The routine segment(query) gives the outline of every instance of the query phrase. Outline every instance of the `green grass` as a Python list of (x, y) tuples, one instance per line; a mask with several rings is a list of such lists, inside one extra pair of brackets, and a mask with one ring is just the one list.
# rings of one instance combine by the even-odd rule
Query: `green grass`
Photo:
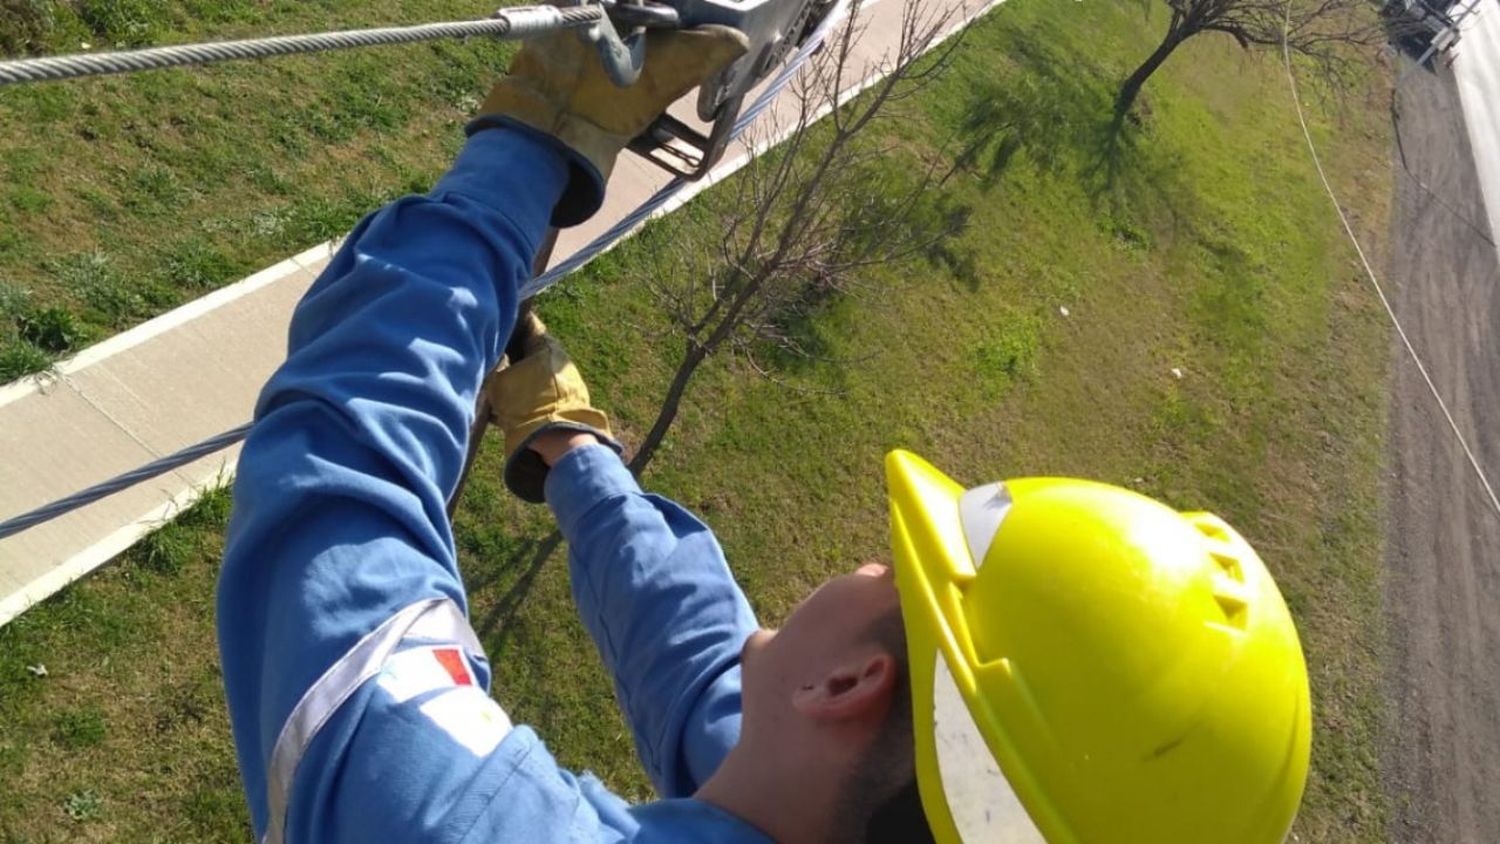
[(196, 506), (143, 541), (108, 568), (0, 630), (0, 841), (246, 841), (249, 832), (223, 704), (212, 626), (214, 565), (229, 504), (228, 492), (211, 492)]
[(55, 744), (67, 750), (76, 750), (97, 745), (103, 742), (106, 732), (103, 712), (95, 706), (80, 710), (70, 710), (61, 712), (55, 717), (52, 739)]
[[(827, 363), (782, 361), (775, 384), (730, 358), (705, 368), (647, 482), (702, 514), (715, 528), (755, 608), (773, 622), (827, 575), (887, 554), (881, 454), (896, 445), (917, 450), (967, 484), (1025, 474), (1070, 473), (1129, 485), (1179, 506), (1215, 510), (1251, 538), (1277, 576), (1300, 627), (1314, 687), (1314, 765), (1297, 830), (1302, 841), (1383, 841), (1387, 814), (1377, 751), (1382, 720), (1381, 493), (1387, 330), (1307, 160), (1277, 64), (1210, 39), (1185, 47), (1146, 89), (1142, 122), (1117, 141), (1104, 134), (1113, 86), (1152, 45), (1157, 24), (1134, 8), (1013, 0), (971, 31), (952, 71), (888, 128), (893, 176), (954, 138), (973, 143), (973, 171), (948, 183), (945, 202), (968, 211), (970, 226), (930, 260), (870, 273), (876, 294), (831, 301), (805, 329)], [(106, 569), (0, 631), (0, 840), (242, 840), (246, 832), (214, 659), (210, 598), (227, 498), (220, 492)], [(528, 550), (549, 528), (544, 512), (514, 504), (499, 481), (500, 444), (487, 441), (456, 522), (460, 559), (472, 592), (474, 620), (496, 665), (496, 693), (516, 719), (535, 725), (565, 765), (593, 770), (628, 797), (649, 797), (604, 675), (572, 610), (560, 558), (530, 571)], [(652, 276), (651, 241), (690, 239), (723, 194), (712, 192), (545, 298), (542, 313), (570, 347), (627, 441), (645, 430), (674, 360), (642, 282)], [(1378, 246), (1388, 212), (1387, 138), (1375, 79), (1354, 101), (1313, 117), (1343, 197)], [(330, 197), (244, 212), (241, 225), (263, 227), (267, 244), (338, 221), (356, 202), (335, 190)], [(81, 246), (85, 258), (56, 264), (81, 289), (146, 300), (118, 243)], [(169, 196), (201, 186), (190, 155), (150, 179)], [(362, 187), (371, 200), (405, 186), (394, 170)], [(320, 186), (337, 183), (323, 158), (306, 169)], [(182, 267), (214, 262), (175, 242)], [(322, 138), (308, 134), (304, 153), (322, 157)], [(139, 221), (121, 211), (116, 238)], [(38, 289), (27, 308), (51, 306)]]
[[(480, 39), (467, 44), (442, 43), (0, 89), (0, 286), (28, 292), (31, 309), (61, 309), (73, 320), (66, 342), (40, 343), (14, 326), (33, 314), (0, 296), (0, 383), (45, 368), (51, 361), (347, 229), (365, 212), (400, 193), (425, 189), (449, 160), (485, 84), (506, 61), (512, 46)], [(14, 0), (0, 4), (0, 54), (77, 52), (84, 43), (95, 49), (358, 26), (483, 17), (490, 8), (441, 0), (317, 3), (185, 0)]]

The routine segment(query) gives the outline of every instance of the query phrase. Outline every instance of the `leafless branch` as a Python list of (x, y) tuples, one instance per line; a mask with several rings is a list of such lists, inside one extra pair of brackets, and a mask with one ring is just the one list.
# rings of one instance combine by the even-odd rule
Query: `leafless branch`
[[(793, 100), (776, 114), (791, 131), (772, 149), (770, 130), (763, 130), (750, 144), (764, 152), (734, 178), (734, 187), (699, 201), (711, 203), (699, 226), (671, 254), (653, 255), (658, 270), (645, 286), (679, 339), (682, 356), (657, 417), (631, 465), (637, 472), (647, 464), (672, 423), (694, 373), (702, 363), (723, 350), (745, 359), (753, 371), (779, 384), (791, 385), (764, 362), (762, 351), (817, 363), (850, 362), (821, 355), (796, 328), (814, 318), (826, 301), (870, 291), (869, 270), (911, 260), (927, 252), (962, 224), (962, 216), (934, 213), (935, 191), (954, 170), (950, 155), (933, 155), (893, 175), (889, 162), (906, 152), (889, 143), (875, 142), (873, 129), (943, 74), (960, 39), (955, 38), (928, 53), (940, 33), (954, 25), (954, 13), (924, 0), (906, 0), (896, 46), (873, 64), (858, 49), (866, 25), (856, 22), (834, 35), (787, 89)], [(847, 91), (864, 90), (846, 103)], [(859, 22), (857, 6), (850, 16)]]
[(1348, 62), (1360, 49), (1383, 43), (1388, 36), (1370, 0), (1161, 0), (1171, 11), (1170, 23), (1160, 44), (1124, 82), (1116, 99), (1115, 114), (1122, 118), (1133, 105), (1146, 81), (1182, 43), (1205, 32), (1227, 35), (1243, 48), (1287, 46), (1295, 53), (1310, 61), (1332, 80), (1345, 75)]

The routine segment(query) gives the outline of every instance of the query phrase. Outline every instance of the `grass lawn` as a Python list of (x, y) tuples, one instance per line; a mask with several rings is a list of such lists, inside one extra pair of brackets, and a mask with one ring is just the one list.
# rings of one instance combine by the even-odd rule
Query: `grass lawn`
[[(1112, 148), (1102, 140), (1114, 86), (1150, 48), (1163, 21), (1130, 6), (1013, 0), (971, 30), (952, 71), (890, 128), (892, 168), (906, 167), (974, 124), (999, 130), (972, 173), (948, 183), (949, 199), (972, 209), (972, 223), (941, 259), (870, 274), (880, 294), (832, 302), (809, 328), (829, 361), (780, 367), (776, 384), (731, 359), (705, 368), (647, 484), (686, 503), (713, 524), (756, 609), (772, 622), (826, 576), (887, 553), (881, 455), (894, 446), (913, 448), (967, 483), (1027, 474), (1070, 473), (1126, 484), (1180, 506), (1216, 510), (1250, 538), (1279, 579), (1302, 633), (1314, 685), (1314, 766), (1296, 833), (1306, 842), (1383, 840), (1386, 808), (1377, 755), (1382, 721), (1381, 492), (1388, 333), (1307, 159), (1277, 61), (1210, 39), (1185, 47), (1147, 87), (1141, 120)], [(244, 840), (247, 827), (220, 695), (211, 621), (211, 593), (228, 497), (220, 492), (108, 568), (0, 630), (0, 840)], [(571, 607), (560, 558), (529, 571), (525, 552), (548, 529), (544, 514), (511, 502), (499, 481), (500, 443), (487, 441), (457, 520), (460, 555), (473, 596), (473, 618), (497, 667), (496, 693), (516, 719), (534, 724), (566, 765), (593, 770), (628, 797), (650, 797), (607, 684)], [(482, 73), (460, 48), (403, 52), (408, 59), (467, 68), (474, 85), (434, 112), (410, 103), (427, 89), (404, 74), (389, 104), (408, 117), (387, 135), (370, 127), (330, 146), (312, 134), (299, 155), (268, 148), (281, 118), (256, 113), (239, 146), (296, 176), (297, 188), (236, 205), (185, 146), (163, 168), (210, 219), (253, 220), (257, 200), (292, 208), (328, 200), (352, 209), (435, 176)], [(546, 297), (541, 310), (570, 347), (627, 439), (649, 424), (673, 362), (641, 283), (652, 274), (650, 239), (691, 237), (720, 199), (712, 192)], [(48, 272), (60, 243), (85, 243), (145, 272), (130, 279), (179, 291), (156, 275), (155, 232), (189, 231), (170, 203), (147, 213), (55, 209), (0, 249), (0, 272), (22, 276), (39, 301), (82, 308)], [(1378, 253), (1389, 207), (1388, 142), (1377, 77), (1341, 107), (1314, 115), (1336, 184)], [(174, 143), (216, 99), (187, 93), (207, 82), (186, 73), (154, 84), (184, 109), (184, 127), (161, 127)], [(229, 264), (240, 269), (305, 245), (287, 233), (266, 235)], [(35, 127), (0, 121), (0, 151), (42, 147)], [(236, 71), (280, 74), (289, 86), (341, 67), (295, 63)], [(56, 88), (70, 128), (94, 92)], [(69, 178), (109, 180), (113, 171), (98, 157), (67, 167)], [(304, 13), (269, 5), (277, 25)], [(3, 94), (0, 109), (34, 108)]]
[[(471, 115), (495, 69), (504, 66), (513, 45), (488, 41), (450, 42), (223, 65), (206, 72), (179, 70), (0, 89), (0, 383), (47, 366), (50, 360), (144, 320), (293, 253), (346, 231), (369, 209), (405, 192), (420, 191), (462, 141), (461, 124)], [(21, 0), (0, 5), (0, 51), (77, 52), (83, 44), (97, 48), (483, 17), (490, 8), (444, 0), (291, 3), (287, 0)]]

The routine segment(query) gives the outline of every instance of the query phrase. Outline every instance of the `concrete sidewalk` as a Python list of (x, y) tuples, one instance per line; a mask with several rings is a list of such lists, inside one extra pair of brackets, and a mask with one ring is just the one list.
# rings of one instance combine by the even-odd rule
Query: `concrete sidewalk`
[[(81, 352), (47, 374), (0, 387), (0, 520), (20, 514), (247, 422), (258, 391), (283, 358), (289, 312), (327, 262), (337, 244), (323, 244)], [(230, 479), (238, 456), (237, 446), (0, 541), (0, 625), (112, 558), (212, 487)], [(633, 156), (625, 154), (613, 174), (605, 208), (588, 223), (562, 233), (553, 260), (564, 260), (667, 183), (667, 173)], [(900, 0), (866, 2), (855, 25), (864, 27), (846, 78), (856, 80), (840, 94), (841, 103), (876, 81), (900, 42), (905, 4)], [(795, 81), (749, 133), (760, 145), (781, 140), (795, 128)], [(755, 151), (736, 143), (706, 180), (689, 186), (662, 214), (749, 162)], [(946, 32), (952, 34), (1002, 1), (937, 0), (931, 9), (956, 13)], [(673, 109), (686, 119), (691, 107)]]

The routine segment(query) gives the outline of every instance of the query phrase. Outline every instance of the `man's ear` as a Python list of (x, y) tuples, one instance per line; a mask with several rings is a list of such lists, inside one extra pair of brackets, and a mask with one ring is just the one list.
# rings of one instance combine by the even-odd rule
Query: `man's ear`
[(888, 653), (877, 651), (860, 659), (846, 663), (831, 671), (819, 683), (802, 687), (793, 693), (792, 702), (794, 708), (803, 715), (816, 720), (839, 721), (863, 718), (886, 708), (896, 684), (897, 667), (895, 659)]

